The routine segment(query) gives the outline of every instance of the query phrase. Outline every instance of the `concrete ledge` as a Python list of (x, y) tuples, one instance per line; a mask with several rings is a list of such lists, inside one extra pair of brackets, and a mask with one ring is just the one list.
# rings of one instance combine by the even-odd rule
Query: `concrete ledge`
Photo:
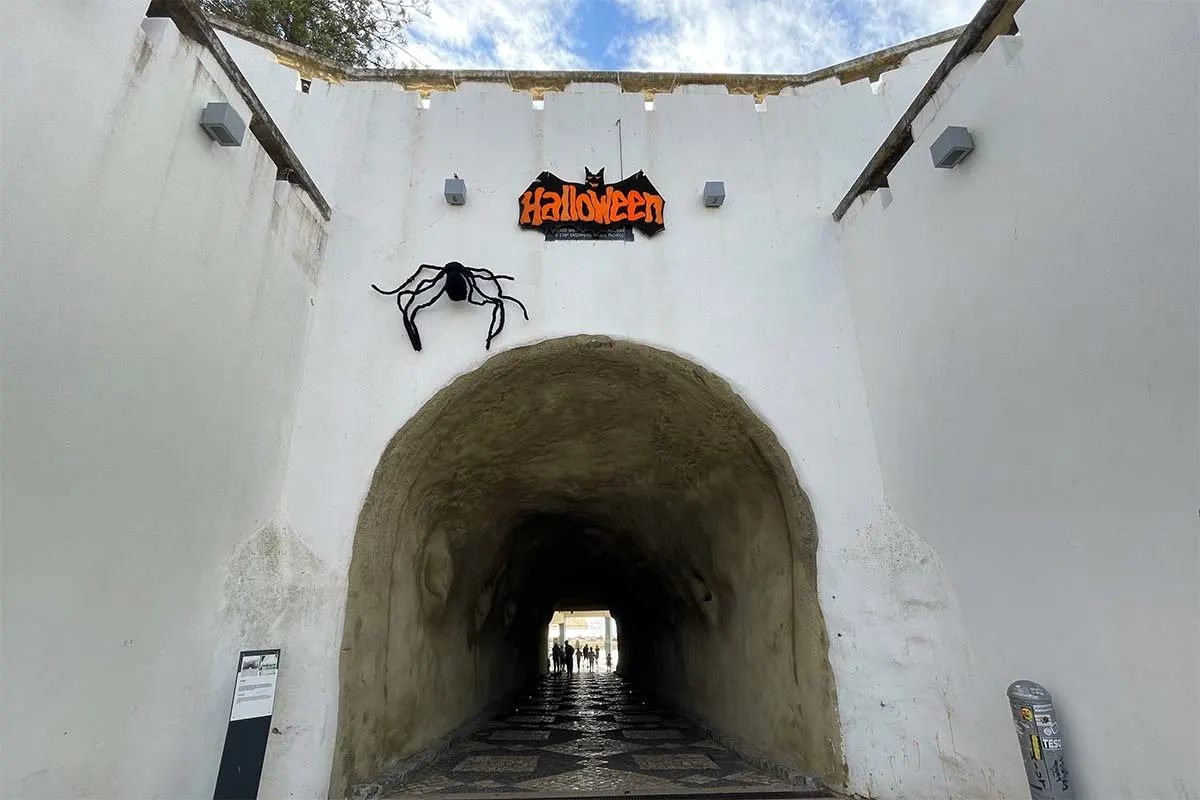
[(212, 54), (249, 108), (251, 116), (248, 128), (276, 166), (278, 179), (294, 183), (307, 193), (325, 220), (329, 220), (332, 214), (330, 206), (233, 59), (225, 48), (215, 30), (195, 0), (151, 0), (145, 16), (152, 18), (170, 18), (186, 38), (199, 42)]
[(289, 43), (229, 20), (211, 19), (212, 26), (271, 51), (280, 63), (295, 69), (305, 78), (318, 78), (333, 83), (352, 81), (372, 81), (393, 83), (405, 89), (422, 93), (454, 91), (463, 83), (497, 83), (507, 85), (514, 91), (529, 92), (538, 100), (547, 92), (562, 92), (571, 84), (588, 83), (614, 84), (625, 92), (642, 93), (648, 100), (658, 93), (670, 93), (678, 87), (700, 85), (727, 87), (730, 94), (749, 94), (760, 98), (790, 87), (803, 86), (834, 78), (845, 84), (866, 78), (876, 81), (882, 73), (899, 68), (909, 54), (957, 39), (964, 28), (950, 29), (812, 72), (799, 74), (748, 74), (606, 71), (462, 70), (408, 69), (363, 69), (345, 66)]
[(834, 220), (840, 222), (856, 198), (870, 190), (887, 187), (889, 173), (914, 143), (913, 122), (947, 80), (954, 68), (974, 54), (982, 52), (999, 36), (1016, 32), (1015, 13), (1025, 0), (985, 0), (975, 17), (963, 28), (955, 43), (875, 153), (833, 212)]

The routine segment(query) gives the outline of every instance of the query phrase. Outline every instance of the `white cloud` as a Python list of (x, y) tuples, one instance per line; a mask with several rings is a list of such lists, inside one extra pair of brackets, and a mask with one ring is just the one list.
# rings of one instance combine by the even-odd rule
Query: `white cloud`
[(621, 45), (631, 68), (671, 71), (759, 72), (806, 72), (967, 22), (977, 8), (979, 0), (619, 0), (648, 27)]
[(567, 22), (574, 12), (576, 0), (434, 0), (429, 18), (417, 17), (408, 30), (409, 40), (408, 55), (400, 54), (399, 60), (415, 60), (418, 66), (437, 68), (551, 69), (581, 69), (587, 66), (574, 50), (576, 45), (569, 37)]
[[(617, 56), (622, 68), (690, 72), (806, 72), (964, 23), (974, 14), (981, 0), (616, 0), (640, 22), (634, 31), (621, 40), (599, 43)], [(572, 38), (572, 19), (580, 3), (595, 0), (433, 0), (430, 18), (417, 18), (409, 30), (410, 45), (400, 59), (435, 68), (582, 69), (591, 67), (580, 54), (582, 44)]]

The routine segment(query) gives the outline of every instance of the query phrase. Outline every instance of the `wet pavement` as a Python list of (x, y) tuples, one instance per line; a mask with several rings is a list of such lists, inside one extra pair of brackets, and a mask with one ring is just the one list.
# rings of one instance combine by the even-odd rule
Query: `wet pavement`
[(573, 676), (545, 675), (532, 692), (522, 697), (515, 708), (480, 726), (467, 738), (454, 745), (434, 762), (382, 796), (389, 798), (472, 796), (605, 796), (705, 794), (784, 797), (812, 796), (796, 786), (756, 769), (685, 721), (651, 706), (619, 676), (605, 672), (582, 672)]

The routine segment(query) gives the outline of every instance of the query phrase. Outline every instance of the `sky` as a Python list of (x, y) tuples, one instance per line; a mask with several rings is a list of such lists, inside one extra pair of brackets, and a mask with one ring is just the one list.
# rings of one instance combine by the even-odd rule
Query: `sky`
[(678, 72), (724, 72), (805, 73), (967, 22), (978, 8), (981, 0), (431, 0), (430, 16), (418, 16), (408, 30), (409, 44), (397, 58), (405, 65), (431, 68), (656, 70)]

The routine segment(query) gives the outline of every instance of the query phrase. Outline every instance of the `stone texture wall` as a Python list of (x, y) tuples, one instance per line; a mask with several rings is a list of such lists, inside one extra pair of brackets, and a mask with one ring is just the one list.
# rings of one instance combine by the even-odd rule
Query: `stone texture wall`
[(392, 440), (379, 463), (357, 531), (342, 653), (339, 734), (333, 791), (374, 777), (390, 759), (409, 755), (539, 670), (544, 648), (537, 640), (560, 599), (613, 608), (625, 634), (626, 669), (632, 677), (653, 680), (674, 701), (753, 745), (839, 784), (844, 780), (828, 642), (817, 596), (814, 519), (785, 453), (771, 432), (724, 382), (680, 357), (643, 346), (598, 337), (574, 337), (507, 351), (439, 393)]

